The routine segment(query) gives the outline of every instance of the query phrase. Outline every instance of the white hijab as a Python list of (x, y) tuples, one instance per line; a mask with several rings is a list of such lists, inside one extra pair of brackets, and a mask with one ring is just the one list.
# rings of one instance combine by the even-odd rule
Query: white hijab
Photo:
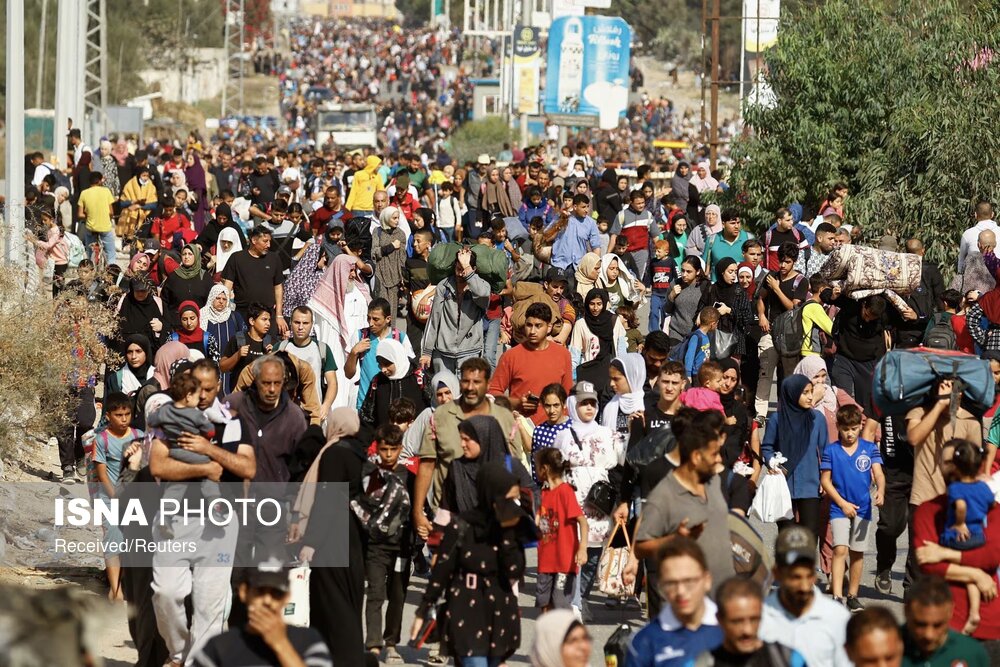
[(607, 271), (612, 261), (617, 259), (618, 263), (619, 274), (617, 282), (624, 300), (632, 302), (636, 301), (636, 296), (634, 286), (634, 277), (625, 265), (623, 261), (614, 253), (609, 253), (601, 256), (601, 265), (600, 274), (596, 284), (598, 287), (605, 288), (609, 287), (609, 283), (607, 275)]
[(605, 406), (602, 416), (602, 423), (607, 427), (615, 431), (619, 411), (627, 415), (644, 410), (644, 393), (646, 378), (646, 369), (644, 357), (639, 353), (628, 353), (612, 361), (620, 364), (626, 379), (629, 383), (630, 391), (624, 394), (616, 394), (610, 402)]
[(389, 379), (394, 380), (399, 380), (406, 377), (410, 369), (410, 362), (403, 347), (399, 341), (390, 338), (380, 341), (376, 353), (376, 357), (387, 360), (395, 365), (395, 370)]
[[(242, 243), (235, 228), (231, 227), (227, 227), (220, 231), (216, 247), (216, 270), (219, 274), (223, 271), (230, 257), (234, 254), (243, 250)], [(232, 248), (228, 251), (223, 250), (221, 245), (222, 241), (228, 241), (233, 243)]]
[[(220, 283), (213, 286), (208, 295), (206, 304), (200, 309), (200, 326), (203, 330), (206, 329), (208, 323), (220, 324), (227, 321), (230, 317), (235, 308), (235, 303), (224, 284)], [(227, 306), (221, 311), (216, 311), (213, 304), (216, 297), (221, 294), (227, 295)]]

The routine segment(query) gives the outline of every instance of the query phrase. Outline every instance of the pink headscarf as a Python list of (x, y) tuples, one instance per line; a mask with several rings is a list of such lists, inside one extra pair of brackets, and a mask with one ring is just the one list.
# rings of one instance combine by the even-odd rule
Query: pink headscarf
[(366, 302), (371, 302), (371, 296), (368, 286), (360, 279), (350, 280), (350, 273), (356, 262), (355, 258), (349, 255), (343, 254), (337, 256), (328, 268), (316, 287), (311, 301), (313, 306), (324, 310), (329, 318), (336, 322), (343, 347), (347, 349), (352, 332), (347, 330), (347, 323), (344, 304), (348, 291), (352, 288), (359, 290), (363, 295)]
[(178, 341), (170, 341), (163, 345), (157, 352), (154, 358), (154, 365), (155, 367), (154, 376), (162, 390), (166, 390), (169, 386), (170, 376), (170, 369), (173, 363), (179, 360), (188, 358), (189, 352), (189, 348), (185, 344)]
[(124, 166), (129, 155), (128, 146), (124, 139), (119, 139), (113, 147), (111, 153), (119, 166)]

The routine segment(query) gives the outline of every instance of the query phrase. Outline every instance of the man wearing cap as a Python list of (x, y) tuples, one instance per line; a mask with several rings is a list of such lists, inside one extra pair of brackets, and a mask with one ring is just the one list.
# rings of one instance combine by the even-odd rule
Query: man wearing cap
[(289, 574), (280, 561), (273, 560), (263, 563), (248, 572), (246, 580), (239, 587), (239, 598), (248, 607), (248, 623), (243, 627), (233, 627), (211, 639), (194, 658), (193, 664), (198, 667), (255, 667), (261, 664), (287, 666), (332, 667), (333, 663), (329, 649), (318, 632), (313, 628), (286, 625), (283, 612), (290, 599)]
[(845, 652), (846, 627), (850, 614), (844, 606), (821, 594), (816, 585), (816, 538), (810, 530), (793, 524), (782, 531), (776, 540), (774, 575), (779, 589), (767, 596), (759, 634), (761, 640), (781, 643), (799, 652), (809, 665), (821, 665), (831, 667), (850, 667), (851, 663)]
[(104, 176), (99, 172), (92, 172), (90, 186), (80, 194), (78, 202), (78, 218), (85, 220), (85, 226), (83, 232), (83, 242), (87, 246), (98, 241), (102, 244), (108, 265), (113, 264), (116, 258), (115, 237), (112, 226), (112, 221), (114, 217), (114, 209), (115, 197), (108, 188), (104, 186)]
[(549, 339), (552, 326), (552, 307), (544, 303), (533, 303), (527, 308), (523, 330), (524, 337), (520, 344), (509, 349), (501, 355), (496, 371), (490, 383), (490, 393), (496, 396), (508, 394), (513, 408), (531, 419), (537, 425), (547, 419), (539, 398), (544, 387), (556, 381), (569, 392), (573, 383), (572, 367), (569, 352), (564, 346)]

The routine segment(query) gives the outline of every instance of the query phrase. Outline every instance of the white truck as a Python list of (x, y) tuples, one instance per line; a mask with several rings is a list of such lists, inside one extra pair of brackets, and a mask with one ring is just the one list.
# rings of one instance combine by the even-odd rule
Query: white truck
[(377, 116), (375, 104), (355, 103), (336, 104), (327, 102), (318, 108), (313, 119), (313, 133), (317, 146), (323, 146), (331, 139), (338, 148), (377, 148)]

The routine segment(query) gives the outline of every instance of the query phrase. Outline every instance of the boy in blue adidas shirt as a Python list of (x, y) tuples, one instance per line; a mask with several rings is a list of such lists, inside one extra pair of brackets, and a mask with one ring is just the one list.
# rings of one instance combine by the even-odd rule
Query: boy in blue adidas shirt
[(718, 328), (720, 317), (718, 310), (712, 306), (703, 308), (699, 316), (699, 325), (688, 339), (685, 348), (683, 361), (687, 375), (694, 382), (703, 363), (711, 358), (711, 341), (709, 334)]
[(707, 597), (712, 587), (712, 580), (703, 551), (693, 539), (676, 535), (662, 547), (658, 568), (660, 593), (668, 605), (663, 607), (659, 615), (635, 635), (628, 648), (628, 667), (689, 667), (702, 652), (714, 650), (723, 643), (723, 633), (718, 624), (716, 605)]
[(838, 409), (836, 417), (839, 440), (825, 447), (820, 464), (822, 488), (831, 500), (830, 520), (834, 549), (834, 556), (831, 571), (831, 583), (834, 599), (843, 602), (843, 579), (846, 560), (850, 559), (849, 586), (846, 605), (850, 612), (860, 611), (863, 607), (857, 598), (863, 569), (864, 552), (871, 525), (872, 508), (871, 487), (873, 477), (876, 483), (875, 506), (881, 506), (884, 498), (885, 480), (882, 468), (882, 459), (877, 444), (860, 438), (862, 427), (862, 411), (857, 405), (846, 405)]

